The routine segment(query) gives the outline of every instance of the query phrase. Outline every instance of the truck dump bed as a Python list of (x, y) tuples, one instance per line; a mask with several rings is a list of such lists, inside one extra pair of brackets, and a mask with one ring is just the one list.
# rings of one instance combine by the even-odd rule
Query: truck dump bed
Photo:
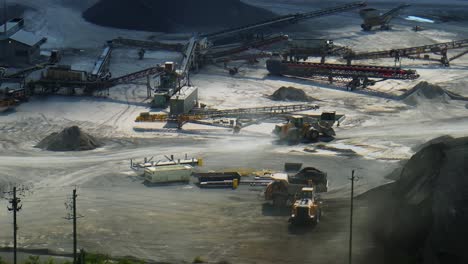
[(324, 172), (317, 169), (313, 167), (305, 167), (300, 172), (296, 174), (291, 176), (290, 174), (288, 177), (288, 182), (291, 184), (296, 184), (307, 185), (311, 181), (316, 187), (317, 185), (317, 191), (322, 192), (326, 192), (328, 187), (327, 173)]

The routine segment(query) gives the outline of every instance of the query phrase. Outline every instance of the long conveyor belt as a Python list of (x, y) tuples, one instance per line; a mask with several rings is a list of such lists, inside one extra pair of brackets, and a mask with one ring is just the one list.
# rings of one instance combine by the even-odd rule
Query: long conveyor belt
[[(344, 59), (348, 60), (348, 63), (353, 60), (375, 59), (380, 58), (393, 58), (397, 59), (407, 57), (405, 58), (417, 59), (416, 55), (428, 53), (441, 53), (439, 55), (446, 56), (446, 51), (453, 49), (468, 48), (468, 39), (442, 43), (426, 45), (414, 47), (397, 49), (392, 49), (388, 50), (371, 52), (359, 53), (352, 53), (344, 55)], [(463, 53), (448, 59), (448, 61), (453, 60), (460, 57), (467, 53)]]
[(328, 64), (305, 62), (299, 62), (283, 61), (272, 59), (267, 61), (267, 68), (270, 73), (277, 75), (287, 75), (301, 77), (323, 76), (328, 77), (355, 78), (371, 78), (394, 79), (416, 79), (420, 77), (415, 70), (407, 70), (396, 67), (389, 67), (366, 65), (354, 65), (332, 64)]
[(228, 29), (216, 32), (201, 35), (201, 37), (205, 37), (209, 39), (215, 39), (225, 37), (231, 35), (238, 34), (243, 32), (256, 31), (269, 26), (296, 23), (303, 20), (320, 17), (350, 10), (366, 6), (365, 2), (360, 1), (341, 5), (335, 7), (323, 9), (317, 11), (279, 16), (271, 19), (256, 23), (250, 24), (235, 28)]

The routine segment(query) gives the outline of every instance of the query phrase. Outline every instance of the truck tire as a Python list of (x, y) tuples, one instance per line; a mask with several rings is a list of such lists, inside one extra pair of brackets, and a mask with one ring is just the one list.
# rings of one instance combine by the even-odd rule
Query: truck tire
[(315, 225), (317, 225), (320, 221), (321, 215), (321, 211), (319, 210), (314, 218), (312, 223)]
[(286, 140), (287, 140), (289, 144), (294, 145), (299, 143), (301, 139), (300, 136), (300, 131), (296, 128), (290, 128), (287, 133)]
[(319, 137), (319, 133), (316, 129), (312, 128), (308, 131), (308, 140), (313, 141), (317, 141)]
[(285, 207), (287, 203), (287, 198), (283, 197), (285, 196), (279, 195), (275, 195), (273, 198), (273, 204), (274, 206), (279, 208), (281, 207)]
[(370, 31), (372, 27), (371, 26), (366, 24), (362, 24), (361, 27), (364, 31)]

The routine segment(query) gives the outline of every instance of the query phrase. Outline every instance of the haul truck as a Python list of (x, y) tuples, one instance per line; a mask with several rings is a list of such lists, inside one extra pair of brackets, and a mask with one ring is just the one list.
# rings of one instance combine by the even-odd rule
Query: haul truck
[(267, 185), (264, 195), (267, 201), (272, 201), (274, 206), (281, 207), (294, 203), (296, 196), (301, 192), (304, 187), (313, 187), (316, 192), (328, 192), (328, 186), (327, 173), (312, 167), (307, 167), (294, 174), (290, 175), (287, 173), (275, 173), (270, 177), (274, 180)]

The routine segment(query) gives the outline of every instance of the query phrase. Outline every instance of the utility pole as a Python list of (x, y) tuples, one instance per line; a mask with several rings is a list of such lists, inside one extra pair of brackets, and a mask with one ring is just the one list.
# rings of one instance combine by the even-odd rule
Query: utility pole
[(353, 215), (353, 209), (354, 191), (354, 182), (358, 180), (358, 178), (354, 176), (354, 170), (352, 170), (352, 175), (350, 179), (351, 181), (351, 187), (350, 206), (350, 225), (349, 230), (350, 228), (349, 243), (349, 257), (348, 255), (349, 264), (352, 264), (352, 239)]
[(13, 225), (14, 245), (14, 264), (17, 264), (17, 229), (18, 231), (17, 222), (17, 213), (22, 207), (21, 203), (20, 205), (21, 199), (17, 198), (17, 190), (15, 186), (13, 189), (12, 195), (13, 193), (13, 198), (8, 201), (11, 205), (11, 207), (7, 207), (9, 211), (13, 211)]
[(76, 200), (77, 196), (76, 191), (76, 187), (73, 191), (72, 197), (71, 198), (71, 202), (65, 203), (65, 205), (67, 209), (71, 209), (71, 213), (69, 212), (67, 217), (65, 219), (69, 220), (73, 220), (73, 264), (77, 264), (77, 237), (77, 223), (76, 204)]

